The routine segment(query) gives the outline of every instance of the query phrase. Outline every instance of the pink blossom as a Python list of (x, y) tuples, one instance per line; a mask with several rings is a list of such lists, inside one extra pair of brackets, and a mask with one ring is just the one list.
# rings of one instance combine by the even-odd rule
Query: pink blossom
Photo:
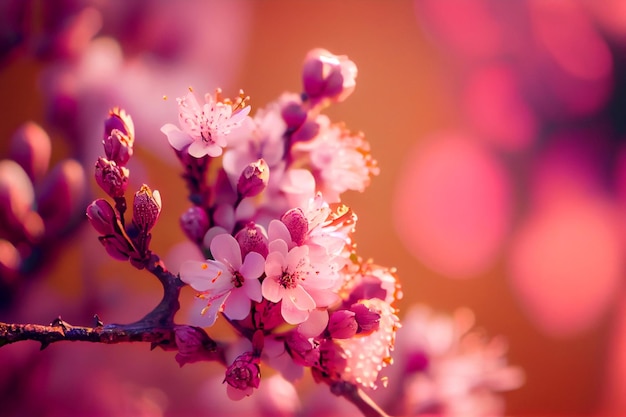
[(217, 236), (212, 240), (210, 248), (215, 260), (208, 260), (204, 262), (188, 261), (181, 265), (180, 274), (182, 280), (200, 292), (199, 297), (207, 300), (207, 307), (202, 311), (207, 319), (207, 325), (211, 325), (215, 322), (217, 314), (223, 304), (225, 316), (233, 320), (242, 320), (249, 314), (252, 300), (261, 302), (261, 285), (258, 278), (262, 275), (265, 261), (261, 255), (255, 252), (249, 252), (242, 261), (241, 250), (235, 238), (228, 234), (222, 234)]
[(281, 313), (286, 322), (293, 324), (298, 324), (307, 320), (311, 311), (316, 307), (316, 302), (313, 296), (329, 288), (333, 283), (324, 272), (323, 265), (312, 265), (309, 256), (309, 247), (305, 245), (295, 247), (289, 250), (286, 241), (279, 239), (271, 241), (265, 267), (266, 277), (262, 284), (263, 297), (270, 301), (278, 303), (282, 300)]
[(198, 158), (206, 156), (216, 157), (221, 155), (224, 147), (228, 145), (227, 137), (233, 130), (241, 127), (250, 110), (250, 106), (241, 107), (235, 106), (226, 101), (219, 101), (218, 93), (214, 99), (210, 93), (205, 95), (206, 104), (200, 105), (191, 90), (186, 96), (177, 99), (179, 110), (179, 123), (181, 128), (169, 123), (164, 125), (160, 130), (166, 135), (171, 146), (180, 151), (187, 147), (188, 153), (192, 156)]

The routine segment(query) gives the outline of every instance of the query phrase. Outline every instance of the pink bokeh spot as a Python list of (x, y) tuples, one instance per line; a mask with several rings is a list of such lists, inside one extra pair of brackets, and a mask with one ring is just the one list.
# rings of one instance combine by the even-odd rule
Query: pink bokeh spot
[(622, 243), (616, 216), (612, 206), (606, 201), (589, 193), (567, 191), (557, 194), (555, 189), (549, 200), (544, 202), (530, 215), (513, 242), (510, 259), (510, 276), (512, 286), (529, 316), (542, 331), (556, 337), (566, 337), (592, 327), (611, 303), (620, 283), (622, 272)]
[(418, 259), (433, 269), (452, 278), (467, 278), (482, 272), (492, 264), (502, 244), (509, 226), (511, 214), (511, 191), (506, 172), (498, 163), (480, 144), (459, 134), (442, 134), (410, 151), (399, 177), (394, 200), (394, 220), (397, 233), (409, 251)]
[(519, 82), (511, 68), (503, 65), (496, 65), (479, 69), (470, 77), (464, 92), (463, 102), (470, 121), (487, 140), (508, 151), (515, 151), (526, 148), (531, 142), (536, 134), (537, 126), (536, 117), (524, 99), (520, 90)]

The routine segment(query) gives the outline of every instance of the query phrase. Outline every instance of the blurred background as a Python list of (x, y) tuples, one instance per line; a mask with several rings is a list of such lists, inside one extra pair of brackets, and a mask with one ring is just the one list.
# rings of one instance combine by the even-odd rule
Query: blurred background
[[(626, 172), (626, 3), (619, 0), (457, 1), (452, 0), (197, 1), (4, 0), (0, 4), (0, 158), (9, 155), (13, 136), (44, 134), (28, 121), (42, 127), (52, 140), (50, 168), (22, 180), (44, 212), (28, 233), (44, 235), (24, 268), (11, 246), (1, 239), (2, 273), (1, 321), (47, 323), (59, 315), (75, 325), (89, 325), (94, 312), (106, 323), (138, 320), (161, 299), (157, 281), (126, 264), (108, 259), (83, 217), (85, 204), (99, 195), (92, 177), (93, 163), (101, 151), (102, 122), (109, 108), (118, 104), (132, 115), (136, 128), (135, 156), (131, 163), (131, 190), (145, 183), (161, 191), (164, 213), (153, 233), (153, 247), (175, 272), (182, 257), (193, 253), (178, 226), (178, 217), (187, 206), (176, 159), (159, 127), (176, 119), (175, 101), (190, 85), (198, 92), (211, 92), (219, 85), (231, 97), (242, 87), (251, 98), (252, 112), (285, 91), (300, 91), (300, 68), (307, 50), (318, 46), (349, 57), (358, 65), (357, 89), (347, 101), (329, 109), (328, 114), (352, 130), (364, 132), (382, 171), (364, 194), (348, 193), (345, 201), (358, 214), (357, 237), (359, 253), (381, 265), (397, 267), (404, 291), (399, 313), (418, 302), (447, 313), (464, 306), (474, 311), (477, 324), (491, 335), (502, 335), (508, 342), (508, 361), (523, 368), (527, 379), (521, 388), (504, 394), (507, 416), (626, 415), (626, 293), (624, 289)], [(200, 363), (178, 368), (171, 352), (149, 351), (147, 346), (54, 345), (41, 352), (34, 342), (0, 348), (0, 415), (113, 415), (180, 416), (228, 409), (213, 396), (223, 393), (218, 365)], [(12, 168), (3, 164), (5, 178)]]

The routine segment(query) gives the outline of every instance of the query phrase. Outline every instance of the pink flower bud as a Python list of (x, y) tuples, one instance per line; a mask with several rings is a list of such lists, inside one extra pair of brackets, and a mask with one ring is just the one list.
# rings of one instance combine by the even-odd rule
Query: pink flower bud
[(314, 121), (306, 121), (292, 134), (291, 139), (294, 142), (301, 142), (308, 141), (312, 139), (317, 136), (320, 130), (320, 124)]
[(326, 50), (317, 48), (311, 51), (306, 56), (303, 67), (302, 77), (304, 92), (313, 100), (321, 100), (327, 98), (337, 102), (342, 101), (351, 94), (355, 87), (355, 80), (357, 73), (356, 65), (345, 56), (337, 56)]
[(288, 128), (297, 128), (301, 126), (305, 121), (307, 117), (307, 112), (303, 108), (301, 103), (292, 102), (284, 106), (281, 112), (283, 119), (287, 125)]
[(134, 140), (135, 133), (134, 130), (134, 124), (131, 117), (122, 109), (115, 107), (108, 111), (110, 112), (104, 124), (104, 140), (111, 136), (113, 131), (116, 130), (120, 131), (125, 136), (126, 136), (129, 142), (129, 146), (132, 147)]
[(187, 363), (191, 363), (208, 359), (214, 356), (216, 344), (206, 333), (202, 328), (190, 326), (180, 326), (175, 329), (175, 338), (178, 349), (178, 353), (175, 360), (182, 366)]
[(117, 220), (115, 211), (111, 205), (104, 199), (97, 199), (88, 206), (86, 212), (88, 218), (93, 228), (102, 235), (113, 235), (115, 230), (114, 225)]
[(262, 159), (260, 159), (255, 162), (248, 164), (244, 169), (238, 181), (237, 188), (237, 193), (243, 198), (256, 196), (264, 190), (268, 184), (270, 172), (267, 163)]
[(356, 321), (358, 325), (358, 334), (365, 335), (371, 333), (379, 329), (380, 321), (381, 316), (379, 312), (369, 308), (365, 305), (361, 303), (355, 303), (350, 307), (350, 311), (354, 312)]
[(286, 338), (286, 342), (294, 362), (304, 366), (312, 366), (319, 361), (320, 352), (316, 345), (313, 344), (312, 339), (304, 336), (300, 333), (296, 331), (291, 331)]
[(339, 339), (347, 339), (353, 337), (357, 333), (358, 327), (357, 321), (355, 318), (355, 313), (348, 310), (340, 310), (331, 314), (329, 319), (328, 330), (332, 338)]
[(268, 251), (268, 239), (263, 228), (253, 222), (250, 222), (236, 234), (235, 237), (239, 244), (242, 254), (242, 259), (250, 252), (256, 252), (260, 254), (264, 257), (267, 257)]
[(287, 211), (280, 219), (285, 225), (289, 231), (293, 242), (297, 245), (302, 245), (305, 241), (309, 226), (308, 221), (303, 211), (299, 208), (294, 208)]
[(121, 131), (117, 129), (113, 129), (110, 136), (106, 137), (103, 142), (105, 153), (108, 159), (113, 161), (120, 166), (125, 166), (129, 160), (133, 153), (132, 141)]
[(71, 159), (66, 159), (59, 162), (43, 179), (38, 190), (37, 201), (37, 210), (45, 222), (46, 234), (50, 236), (63, 232), (74, 219), (82, 215), (86, 203), (85, 198), (87, 190), (87, 181), (85, 172), (82, 165), (78, 161)]
[(118, 166), (115, 162), (101, 157), (99, 157), (95, 167), (95, 179), (98, 184), (110, 197), (115, 198), (123, 197), (128, 185), (129, 171), (127, 168)]
[(11, 284), (13, 280), (17, 278), (22, 260), (19, 252), (15, 246), (10, 242), (0, 238), (0, 286)]
[(205, 235), (209, 228), (209, 219), (207, 213), (203, 208), (196, 206), (192, 206), (183, 213), (180, 218), (180, 227), (188, 238), (192, 241), (198, 244), (202, 242)]
[(145, 183), (135, 195), (133, 203), (133, 223), (137, 226), (140, 231), (147, 232), (153, 228), (159, 217), (162, 207), (160, 193), (156, 190), (152, 191)]
[(21, 224), (34, 204), (35, 195), (32, 183), (24, 169), (17, 163), (11, 160), (0, 160), (0, 219), (8, 228), (19, 229)]
[(127, 261), (130, 255), (133, 251), (132, 246), (125, 239), (125, 238), (117, 234), (110, 237), (100, 237), (100, 241), (109, 255), (116, 260)]
[(224, 382), (228, 383), (228, 385), (238, 390), (243, 394), (247, 396), (251, 395), (254, 388), (258, 388), (260, 383), (260, 374), (259, 361), (258, 357), (255, 357), (252, 352), (246, 352), (236, 358), (234, 362), (227, 368)]
[(27, 122), (18, 129), (13, 135), (10, 148), (9, 157), (18, 163), (26, 172), (32, 181), (39, 180), (46, 172), (49, 166), (51, 151), (51, 144), (49, 136), (40, 126), (33, 122)]

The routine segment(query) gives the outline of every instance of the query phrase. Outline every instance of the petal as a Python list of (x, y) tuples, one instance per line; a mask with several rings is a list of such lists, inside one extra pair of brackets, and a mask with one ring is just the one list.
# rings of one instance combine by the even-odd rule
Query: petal
[(285, 297), (281, 305), (281, 313), (286, 322), (290, 324), (299, 324), (308, 319), (309, 313), (307, 310), (302, 310), (296, 307), (291, 299)]
[(243, 263), (239, 269), (239, 271), (244, 278), (248, 280), (252, 280), (257, 279), (264, 273), (265, 267), (265, 258), (257, 252), (249, 252), (246, 256)]
[(279, 239), (284, 241), (289, 244), (292, 243), (292, 240), (290, 232), (287, 227), (282, 221), (274, 219), (269, 223), (268, 230), (268, 238), (270, 242), (274, 240), (278, 240)]
[(182, 281), (188, 284), (197, 291), (207, 291), (211, 286), (211, 281), (218, 273), (221, 269), (219, 266), (210, 261), (202, 262), (189, 260), (182, 263), (180, 267), (179, 273)]
[(202, 309), (200, 314), (192, 319), (193, 323), (191, 324), (197, 325), (203, 327), (208, 327), (212, 326), (215, 322), (218, 314), (222, 305), (229, 295), (229, 292), (219, 297), (210, 301), (209, 303), (205, 300), (198, 298), (196, 303), (204, 305)]
[(328, 311), (325, 309), (315, 309), (310, 312), (307, 320), (302, 323), (298, 326), (298, 332), (306, 337), (315, 337), (321, 334), (325, 329), (328, 323), (329, 319)]
[(241, 288), (248, 298), (255, 301), (260, 302), (262, 301), (262, 294), (261, 283), (257, 278), (252, 280), (248, 280), (244, 281), (243, 285)]
[(309, 294), (301, 285), (297, 285), (297, 286), (289, 291), (288, 297), (298, 309), (310, 311), (316, 307), (315, 302)]
[(288, 245), (285, 240), (280, 239), (276, 239), (278, 240), (270, 240), (268, 244), (268, 251), (271, 252), (276, 252), (281, 254), (285, 257), (288, 253)]
[(224, 304), (224, 313), (229, 319), (236, 320), (240, 320), (244, 319), (249, 315), (250, 311), (251, 304), (250, 299), (245, 292), (241, 289), (234, 289), (230, 294), (230, 295)]
[(316, 307), (327, 307), (331, 306), (340, 301), (340, 297), (337, 294), (330, 290), (322, 290), (305, 287), (307, 292), (313, 299), (315, 301)]
[(193, 141), (189, 146), (188, 150), (188, 154), (196, 158), (201, 158), (207, 155), (212, 156), (217, 156), (221, 153), (221, 149), (221, 148), (217, 147), (220, 151), (217, 155), (213, 155), (210, 153), (215, 153), (215, 147), (211, 145), (206, 145), (201, 141)]
[(272, 302), (278, 302), (282, 299), (285, 292), (285, 289), (279, 284), (278, 280), (269, 277), (262, 281), (262, 293), (263, 297)]
[(270, 252), (267, 257), (265, 264), (265, 272), (268, 277), (272, 277), (281, 276), (283, 272), (283, 266), (286, 264), (284, 256), (279, 252)]
[(214, 237), (210, 247), (211, 253), (216, 261), (219, 261), (228, 266), (234, 271), (239, 270), (242, 265), (241, 250), (237, 241), (231, 234), (222, 234)]
[(193, 142), (193, 138), (189, 135), (181, 130), (176, 126), (168, 123), (161, 128), (161, 132), (166, 135), (171, 146), (177, 150), (181, 150)]
[(247, 387), (246, 390), (240, 390), (231, 386), (232, 385), (226, 384), (226, 392), (229, 399), (233, 401), (239, 401), (246, 397), (251, 395), (253, 391), (253, 387)]

